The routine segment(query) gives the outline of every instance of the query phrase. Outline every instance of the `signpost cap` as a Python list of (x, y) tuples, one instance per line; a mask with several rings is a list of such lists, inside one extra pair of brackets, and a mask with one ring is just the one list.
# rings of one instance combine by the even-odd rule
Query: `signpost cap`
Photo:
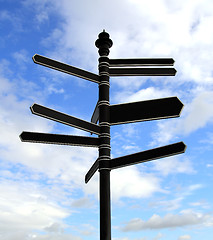
[(112, 39), (111, 41), (110, 36), (107, 32), (106, 33), (104, 29), (103, 32), (101, 32), (98, 36), (98, 38), (95, 43), (96, 47), (99, 48), (99, 52), (100, 56), (105, 56), (103, 55), (107, 56), (109, 53), (109, 49), (113, 44)]

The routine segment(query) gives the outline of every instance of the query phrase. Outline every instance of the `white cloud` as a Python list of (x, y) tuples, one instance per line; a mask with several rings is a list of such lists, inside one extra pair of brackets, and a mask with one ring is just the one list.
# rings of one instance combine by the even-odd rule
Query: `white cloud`
[[(161, 208), (162, 210), (171, 211), (181, 208), (185, 199), (189, 196), (195, 194), (195, 191), (202, 188), (203, 186), (200, 184), (194, 184), (186, 187), (181, 187), (176, 194), (176, 197), (173, 199), (159, 199), (156, 201), (148, 203), (150, 204), (148, 205), (152, 208), (158, 209)], [(201, 207), (206, 208), (209, 206), (204, 202), (198, 202), (196, 203), (192, 203), (189, 205), (194, 206), (203, 206)], [(174, 192), (174, 189), (172, 189), (171, 192)], [(169, 191), (168, 187), (167, 190)]]
[[(11, 27), (9, 23), (8, 25), (8, 22), (12, 24), (13, 28), (13, 29), (15, 32), (19, 31), (23, 31), (23, 27), (19, 17), (15, 13), (11, 11), (5, 10), (2, 9), (0, 12), (0, 19), (3, 23), (3, 21), (7, 22), (3, 24), (6, 24), (8, 29), (10, 27)], [(5, 38), (8, 39), (8, 36)]]
[(182, 159), (175, 156), (171, 157), (170, 157), (162, 159), (155, 161), (152, 162), (155, 171), (157, 171), (161, 174), (165, 176), (169, 175), (170, 174), (180, 173), (189, 174), (195, 173), (195, 170), (194, 170), (191, 162), (187, 159)]
[(119, 238), (115, 237), (117, 238), (112, 238), (112, 240), (148, 240), (147, 237), (134, 238), (122, 237), (124, 238)]
[[(143, 101), (153, 99), (155, 99), (167, 97), (173, 96), (172, 95), (171, 91), (164, 89), (163, 90), (158, 88), (152, 87), (147, 87), (149, 88), (142, 89), (138, 91), (134, 92), (135, 91), (121, 91), (117, 92), (115, 96), (113, 97), (113, 101), (117, 102), (118, 103), (123, 103), (132, 102)], [(130, 85), (132, 83), (128, 81), (127, 81)]]
[(162, 238), (164, 235), (162, 233), (158, 233), (153, 239), (153, 240), (157, 240)]
[(20, 65), (24, 65), (23, 64), (28, 62), (29, 58), (28, 54), (26, 50), (22, 49), (22, 50), (15, 52), (14, 52), (13, 56), (18, 64)]
[(97, 229), (95, 227), (88, 223), (84, 224), (81, 224), (75, 227), (75, 230), (80, 234), (84, 236), (88, 236), (87, 237), (95, 234), (96, 231), (97, 233)]
[(53, 223), (52, 223), (48, 226), (43, 229), (48, 232), (58, 233), (62, 233), (64, 229), (63, 228), (61, 224), (55, 222)]
[(213, 92), (211, 91), (205, 91), (207, 92), (200, 93), (193, 101), (190, 105), (189, 108), (189, 112), (184, 121), (183, 129), (186, 134), (187, 134), (198, 129), (203, 127), (209, 122), (213, 122), (213, 111), (212, 107), (213, 103)]
[(213, 216), (207, 213), (201, 213), (190, 211), (183, 211), (176, 215), (174, 214), (168, 214), (163, 217), (159, 216), (160, 215), (154, 214), (149, 220), (145, 221), (139, 218), (136, 218), (129, 221), (122, 229), (122, 231), (126, 232), (133, 231), (138, 231), (152, 229), (161, 229), (168, 228), (170, 229), (179, 227), (194, 226), (196, 225), (205, 227), (207, 226), (211, 226), (213, 223)]
[(47, 195), (47, 189), (43, 188), (37, 184), (28, 182), (12, 181), (4, 181), (0, 185), (1, 198), (0, 203), (1, 214), (0, 219), (0, 230), (6, 233), (12, 231), (20, 232), (19, 231), (43, 230), (47, 227), (52, 223), (62, 223), (63, 219), (70, 215), (70, 210), (60, 206), (55, 202), (54, 198), (51, 198), (51, 194)]
[(73, 201), (71, 205), (72, 207), (79, 208), (90, 208), (95, 204), (93, 203), (92, 203), (90, 199), (86, 197), (84, 197)]
[[(212, 59), (208, 52), (211, 47), (211, 40), (213, 35), (213, 31), (208, 26), (212, 26), (212, 20), (210, 9), (212, 5), (211, 0), (199, 1), (182, 1), (177, 4), (175, 2), (155, 1), (122, 1), (110, 2), (104, 9), (109, 14), (103, 15), (101, 10), (103, 7), (102, 3), (96, 1), (92, 4), (81, 1), (69, 3), (70, 1), (65, 0), (56, 5), (58, 10), (64, 18), (64, 23), (61, 28), (63, 32), (63, 39), (60, 38), (58, 42), (58, 55), (65, 58), (69, 58), (67, 49), (78, 52), (78, 62), (80, 58), (81, 64), (88, 63), (87, 59), (95, 59), (97, 50), (92, 48), (97, 35), (104, 28), (110, 33), (114, 43), (111, 53), (111, 57), (144, 57), (167, 56), (174, 57), (180, 74), (185, 81), (189, 80), (201, 83), (210, 83), (212, 79), (211, 72)], [(88, 38), (85, 43), (85, 36)]]
[(131, 166), (131, 167), (120, 169), (115, 170), (111, 172), (111, 184), (112, 200), (117, 202), (120, 198), (124, 197), (141, 198), (145, 198), (149, 197), (156, 192), (163, 192), (163, 191), (160, 186), (160, 179), (151, 174), (141, 173), (139, 171), (136, 166)]
[(213, 100), (213, 91), (205, 91), (200, 93), (193, 99), (191, 103), (185, 104), (182, 114), (180, 118), (163, 121), (163, 120), (157, 124), (158, 128), (158, 131), (152, 134), (154, 139), (151, 145), (159, 144), (160, 145), (168, 143), (171, 139), (175, 139), (175, 136), (182, 135), (187, 135), (199, 129), (205, 127), (209, 123), (213, 123), (213, 109), (212, 107), (213, 103), (212, 98)]
[(185, 198), (183, 197), (179, 197), (171, 200), (166, 200), (162, 201), (162, 200), (151, 202), (150, 201), (149, 205), (151, 208), (159, 209), (159, 207), (163, 209), (162, 210), (170, 211), (175, 210), (181, 207), (183, 199)]
[(204, 200), (202, 200), (195, 202), (191, 202), (190, 205), (194, 207), (200, 207), (204, 209), (209, 209), (210, 207), (208, 203)]
[(190, 240), (191, 238), (191, 236), (189, 235), (183, 235), (179, 237), (178, 240)]
[(82, 240), (82, 238), (78, 236), (75, 236), (71, 234), (65, 234), (67, 233), (60, 234), (56, 233), (58, 234), (49, 233), (51, 234), (39, 234), (36, 232), (25, 232), (19, 231), (21, 232), (11, 232), (5, 235), (3, 239), (6, 240), (12, 240), (16, 239), (17, 240), (24, 240), (22, 239), (31, 240)]

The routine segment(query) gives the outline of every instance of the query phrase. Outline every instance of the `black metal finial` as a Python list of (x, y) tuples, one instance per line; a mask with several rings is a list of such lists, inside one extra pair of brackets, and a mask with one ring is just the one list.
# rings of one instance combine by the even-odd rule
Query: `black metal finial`
[(96, 40), (95, 44), (98, 49), (99, 47), (99, 52), (100, 56), (108, 56), (109, 52), (109, 48), (113, 45), (112, 39), (111, 41), (110, 36), (106, 31), (105, 33), (105, 28), (102, 33), (101, 31), (101, 33), (97, 36), (100, 37)]

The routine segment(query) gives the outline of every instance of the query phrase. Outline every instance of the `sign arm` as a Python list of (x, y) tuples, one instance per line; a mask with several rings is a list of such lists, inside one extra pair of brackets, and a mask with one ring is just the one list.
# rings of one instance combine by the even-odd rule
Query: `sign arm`
[(36, 54), (35, 54), (32, 59), (33, 59), (34, 63), (38, 64), (54, 69), (71, 75), (85, 79), (96, 83), (99, 83), (99, 76), (93, 73), (86, 71), (82, 69), (77, 68), (67, 64), (62, 63), (40, 55)]
[(110, 76), (114, 77), (123, 76), (175, 76), (176, 72), (176, 69), (172, 68), (110, 68), (109, 71)]
[(144, 101), (128, 103), (113, 105), (110, 106), (110, 124), (113, 125), (134, 122), (145, 121), (162, 119), (175, 117), (179, 117), (183, 107), (184, 106), (182, 102), (176, 97), (170, 97), (168, 98), (164, 98)]
[(134, 59), (109, 59), (110, 68), (111, 67), (115, 67), (136, 66), (173, 66), (174, 64), (174, 59), (170, 58), (138, 58)]
[(99, 163), (98, 158), (91, 167), (85, 176), (85, 183), (88, 183), (89, 181), (98, 169), (99, 167)]
[(69, 145), (74, 146), (93, 147), (98, 147), (99, 145), (99, 138), (81, 136), (69, 135), (53, 134), (45, 133), (31, 132), (27, 132), (25, 131), (21, 133), (20, 138), (22, 142), (42, 143), (46, 144), (50, 144)]
[(91, 122), (97, 124), (97, 123), (99, 119), (99, 112), (98, 101), (97, 103), (92, 116), (91, 118)]
[(96, 124), (74, 117), (70, 115), (65, 114), (54, 110), (37, 104), (33, 104), (30, 108), (33, 114), (46, 118), (74, 127), (99, 135), (100, 131), (100, 127)]
[(182, 142), (177, 142), (179, 143), (171, 144), (166, 146), (160, 147), (154, 149), (148, 150), (125, 156), (112, 159), (110, 162), (111, 169), (114, 169), (131, 165), (135, 164), (149, 161), (174, 155), (184, 153), (186, 149), (186, 145)]

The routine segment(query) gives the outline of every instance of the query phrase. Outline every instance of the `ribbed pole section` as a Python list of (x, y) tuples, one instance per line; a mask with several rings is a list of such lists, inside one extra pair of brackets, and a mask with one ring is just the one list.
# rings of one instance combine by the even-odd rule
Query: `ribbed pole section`
[(109, 60), (108, 56), (109, 52), (109, 49), (112, 45), (112, 41), (109, 37), (109, 34), (104, 31), (99, 34), (99, 38), (95, 42), (96, 47), (99, 48), (99, 56), (100, 54), (99, 63), (99, 75), (100, 79), (99, 88), (99, 101), (98, 105), (99, 109), (99, 117), (100, 133), (99, 138), (100, 142), (99, 149), (99, 161), (100, 183), (99, 189), (100, 193), (100, 240), (111, 240), (111, 218), (110, 195), (110, 171), (109, 164), (111, 148), (110, 147), (110, 126), (109, 121), (110, 123), (109, 100), (109, 86), (110, 88), (109, 79)]

